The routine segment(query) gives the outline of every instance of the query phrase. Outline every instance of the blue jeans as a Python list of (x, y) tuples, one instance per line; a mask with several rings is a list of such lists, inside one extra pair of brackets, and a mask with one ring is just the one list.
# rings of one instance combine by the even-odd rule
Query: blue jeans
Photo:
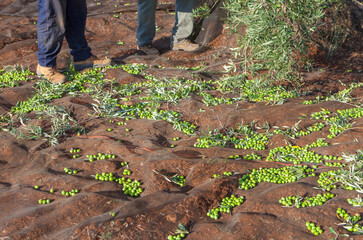
[[(156, 31), (155, 22), (155, 15), (157, 4), (157, 0), (138, 0), (138, 24), (136, 38), (137, 36), (137, 43), (139, 46), (150, 45), (154, 39)], [(175, 24), (173, 28), (172, 33), (171, 42), (177, 43), (187, 38), (192, 34), (193, 28), (193, 14), (192, 12), (195, 4), (195, 0), (176, 0), (176, 13)]]
[(51, 67), (56, 66), (56, 58), (61, 49), (64, 37), (65, 37), (71, 50), (70, 52), (73, 57), (74, 61), (81, 61), (85, 60), (91, 56), (91, 50), (85, 38), (85, 29), (87, 14), (87, 9), (86, 0), (38, 0), (39, 15), (38, 19), (37, 32), (38, 48), (37, 57), (40, 65), (44, 67)]

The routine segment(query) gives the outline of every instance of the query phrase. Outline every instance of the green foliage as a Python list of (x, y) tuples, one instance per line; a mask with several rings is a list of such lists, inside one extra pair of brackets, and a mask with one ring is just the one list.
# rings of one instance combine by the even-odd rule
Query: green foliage
[(290, 166), (280, 168), (266, 168), (252, 169), (251, 173), (246, 174), (242, 176), (239, 180), (239, 189), (243, 189), (246, 190), (254, 188), (258, 183), (263, 182), (267, 182), (280, 184), (284, 184), (294, 182), (300, 179), (312, 175), (315, 170), (306, 166), (296, 166), (292, 167)]
[(191, 93), (200, 91), (210, 89), (207, 83), (195, 80), (172, 78), (174, 79), (158, 79), (152, 76), (145, 76), (149, 81), (145, 82), (139, 85), (147, 89), (148, 97), (144, 97), (143, 99), (148, 101), (150, 105), (151, 104), (157, 106), (164, 102), (177, 103), (181, 99), (189, 97)]
[(46, 129), (36, 124), (31, 124), (30, 119), (26, 118), (22, 115), (14, 116), (10, 114), (10, 117), (7, 121), (6, 126), (2, 127), (2, 130), (6, 131), (14, 135), (19, 138), (28, 139), (34, 140), (43, 139), (47, 140), (49, 144), (53, 146), (58, 144), (60, 140), (64, 138), (82, 131), (84, 131), (84, 129), (70, 114), (64, 107), (54, 106), (46, 106), (42, 111), (38, 112), (40, 120), (43, 118), (50, 123), (50, 126)]
[(232, 197), (227, 197), (223, 198), (221, 203), (219, 206), (219, 207), (211, 209), (207, 214), (207, 216), (213, 219), (217, 220), (219, 217), (219, 213), (223, 212), (226, 213), (230, 213), (233, 208), (242, 204), (244, 204), (243, 203), (245, 199), (243, 196), (237, 197), (233, 195), (230, 196)]
[(313, 39), (316, 44), (323, 50), (325, 54), (324, 57), (327, 59), (333, 56), (339, 49), (343, 44), (352, 34), (351, 25), (352, 17), (347, 7), (347, 0), (343, 0), (339, 1), (327, 1), (333, 3), (325, 10), (325, 14), (322, 19), (322, 27), (314, 34)]
[(185, 237), (189, 234), (189, 230), (188, 232), (187, 227), (180, 223), (179, 223), (174, 235), (168, 235), (167, 239), (170, 240), (180, 240)]
[(232, 129), (228, 131), (221, 131), (217, 129), (210, 131), (199, 138), (198, 137), (197, 141), (193, 146), (200, 148), (207, 148), (215, 146), (225, 147), (228, 146), (232, 146), (237, 149), (247, 149), (264, 150), (268, 142), (268, 138), (266, 135), (256, 132), (252, 123), (250, 127), (250, 125), (241, 125), (236, 130)]
[[(347, 170), (342, 168), (338, 170), (334, 170), (326, 172), (322, 172), (319, 176), (318, 183), (320, 184), (320, 188), (324, 189), (329, 191), (338, 187), (339, 186), (344, 189), (349, 190), (354, 190), (360, 193), (363, 193), (363, 161), (359, 160), (355, 161), (353, 159)], [(358, 151), (356, 157), (353, 155), (346, 156), (345, 158), (347, 161), (347, 157), (351, 159), (359, 158), (361, 151)]]
[(328, 192), (321, 195), (322, 194), (317, 194), (317, 196), (307, 197), (300, 197), (299, 195), (295, 196), (282, 197), (279, 201), (280, 204), (287, 207), (294, 207), (298, 208), (311, 207), (320, 206), (324, 204), (325, 202), (334, 197), (334, 194), (328, 193)]
[(194, 18), (203, 19), (209, 16), (210, 14), (210, 8), (207, 3), (204, 3), (204, 4), (200, 6), (197, 8), (193, 9), (193, 16)]
[(135, 75), (137, 75), (141, 73), (144, 70), (148, 68), (148, 66), (144, 64), (125, 64), (123, 65), (119, 65), (108, 67), (106, 68), (121, 68), (128, 73)]
[(348, 198), (347, 201), (349, 204), (355, 207), (363, 207), (363, 199), (358, 195), (359, 196), (353, 199)]
[(267, 102), (273, 104), (281, 104), (287, 99), (296, 97), (300, 95), (299, 91), (294, 90), (290, 91), (281, 86), (275, 86), (271, 83), (267, 81), (263, 78), (246, 79), (246, 75), (242, 74), (242, 75), (227, 76), (223, 78), (216, 81), (216, 89), (222, 93), (227, 92), (225, 93), (232, 92), (239, 95), (239, 98), (234, 99), (234, 101), (244, 99), (249, 101), (260, 102)]
[(353, 108), (341, 110), (337, 110), (337, 113), (334, 113), (334, 116), (331, 116), (332, 113), (328, 110), (326, 109), (322, 109), (322, 111), (313, 113), (311, 114), (311, 118), (314, 119), (321, 119), (325, 120), (326, 124), (330, 126), (329, 132), (331, 133), (326, 137), (329, 138), (333, 138), (335, 137), (344, 131), (352, 127), (354, 123), (350, 123), (351, 120), (359, 118), (363, 116), (363, 108), (359, 107), (356, 108)]
[(19, 85), (20, 82), (25, 82), (29, 80), (29, 76), (35, 74), (27, 70), (23, 69), (22, 67), (16, 66), (9, 66), (3, 69), (0, 69), (0, 88), (10, 87), (14, 87)]
[(306, 58), (308, 49), (311, 42), (314, 31), (316, 31), (320, 21), (324, 15), (324, 9), (338, 0), (307, 0), (303, 1), (297, 0), (268, 0), (264, 1), (258, 0), (226, 0), (224, 7), (229, 14), (228, 20), (233, 30), (237, 31), (237, 28), (243, 25), (247, 28), (244, 35), (240, 36), (239, 51), (243, 60), (242, 64), (245, 71), (249, 71), (253, 72), (261, 70), (268, 70), (271, 76), (278, 79), (293, 79), (300, 67), (306, 67), (309, 63)]
[(267, 155), (266, 161), (275, 161), (288, 162), (292, 162), (295, 164), (299, 164), (304, 162), (315, 163), (322, 163), (324, 158), (327, 159), (337, 160), (339, 158), (335, 157), (331, 156), (331, 157), (325, 156), (318, 154), (313, 151), (308, 150), (308, 146), (303, 148), (298, 146), (294, 146), (288, 145), (290, 146), (282, 147), (277, 147), (271, 150), (270, 151), (268, 157)]
[(27, 113), (33, 111), (42, 111), (49, 107), (48, 103), (54, 99), (58, 99), (63, 97), (66, 93), (73, 94), (78, 91), (81, 92), (90, 92), (94, 90), (89, 89), (89, 86), (99, 85), (103, 85), (103, 79), (102, 81), (103, 74), (98, 72), (100, 69), (89, 69), (83, 73), (73, 72), (66, 72), (65, 74), (70, 78), (75, 80), (65, 83), (67, 84), (53, 84), (46, 80), (40, 81), (35, 84), (35, 93), (33, 97), (25, 101), (19, 101), (16, 106), (12, 107), (11, 111), (15, 113)]
[(354, 233), (362, 235), (363, 233), (363, 226), (357, 223), (362, 220), (361, 216), (358, 214), (356, 214), (352, 216), (345, 211), (344, 209), (338, 208), (336, 212), (337, 217), (344, 222), (338, 225), (342, 226), (349, 231)]

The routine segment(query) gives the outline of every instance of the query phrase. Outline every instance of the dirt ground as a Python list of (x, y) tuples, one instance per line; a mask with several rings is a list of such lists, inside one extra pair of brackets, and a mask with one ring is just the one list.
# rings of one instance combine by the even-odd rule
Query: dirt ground
[[(325, 95), (343, 90), (345, 84), (362, 81), (362, 44), (357, 41), (351, 49), (330, 62), (320, 62), (315, 71), (305, 73), (302, 88), (310, 91), (310, 95), (288, 100), (282, 105), (273, 105), (260, 102), (239, 101), (232, 104), (207, 107), (197, 95), (184, 99), (169, 108), (182, 114), (183, 119), (196, 125), (198, 130), (196, 135), (186, 135), (173, 129), (170, 123), (163, 121), (136, 119), (127, 121), (130, 132), (125, 131), (126, 126), (120, 126), (104, 118), (91, 118), (87, 113), (92, 109), (89, 98), (82, 96), (73, 97), (68, 95), (52, 103), (72, 109), (75, 118), (89, 130), (86, 135), (68, 137), (57, 146), (50, 146), (41, 140), (21, 140), (6, 132), (0, 132), (0, 239), (165, 239), (174, 232), (179, 223), (185, 224), (190, 232), (185, 239), (191, 240), (212, 239), (330, 239), (336, 237), (328, 231), (330, 226), (342, 233), (350, 233), (337, 225), (336, 208), (341, 207), (352, 213), (363, 213), (362, 208), (353, 208), (345, 199), (357, 197), (357, 192), (340, 189), (331, 190), (336, 196), (321, 206), (298, 209), (282, 207), (278, 200), (282, 197), (292, 195), (315, 195), (322, 192), (316, 189), (318, 176), (305, 178), (289, 184), (262, 183), (250, 190), (238, 189), (238, 179), (250, 169), (281, 167), (281, 163), (264, 161), (270, 149), (289, 144), (303, 146), (329, 134), (328, 128), (304, 137), (290, 140), (280, 136), (272, 136), (265, 150), (258, 151), (237, 149), (226, 147), (197, 148), (193, 145), (205, 130), (219, 128), (235, 128), (238, 124), (255, 122), (261, 124), (267, 122), (272, 126), (293, 126), (305, 116), (324, 108), (334, 112), (340, 109), (352, 108), (352, 104), (335, 101), (323, 102), (311, 105), (303, 105), (301, 100), (314, 99), (318, 95)], [(192, 77), (191, 70), (176, 68), (182, 66), (188, 68), (205, 65), (204, 72), (196, 72), (202, 81), (221, 77), (220, 73), (231, 57), (230, 48), (234, 46), (235, 40), (227, 31), (197, 53), (175, 52), (169, 50), (170, 33), (174, 22), (174, 3), (167, 1), (160, 4), (156, 15), (158, 28), (155, 44), (162, 54), (158, 56), (147, 56), (136, 50), (136, 1), (94, 1), (88, 0), (89, 12), (86, 35), (94, 54), (101, 58), (106, 57), (112, 58), (117, 63), (143, 63), (149, 66), (148, 73), (163, 78)], [(35, 0), (3, 0), (0, 4), (0, 67), (17, 64), (36, 72), (36, 32), (37, 10)], [(337, 156), (363, 149), (363, 117), (354, 120), (354, 127), (327, 141), (330, 146), (314, 148), (317, 153)], [(121, 176), (124, 169), (119, 164), (126, 160), (132, 172), (132, 178), (140, 181), (144, 190), (140, 197), (134, 198), (123, 194), (118, 183), (96, 181), (93, 176), (97, 173), (110, 172)], [(26, 100), (33, 95), (33, 86), (39, 79), (35, 77), (30, 81), (17, 87), (0, 89), (0, 115), (8, 112), (17, 102)], [(217, 221), (206, 216), (210, 209), (218, 206), (222, 198), (232, 195), (245, 196), (245, 202), (233, 209), (231, 214), (223, 213)], [(123, 84), (145, 81), (142, 77), (129, 74), (120, 69), (111, 69), (106, 71), (105, 77)], [(163, 170), (186, 177), (185, 186), (180, 187), (153, 171)], [(99, 152), (116, 154), (116, 159), (98, 161), (91, 163), (85, 160), (85, 156)], [(261, 154), (263, 160), (257, 161), (227, 159), (232, 155), (245, 155), (253, 152)], [(58, 59), (58, 65), (61, 69), (67, 66), (69, 48), (65, 42)], [(314, 237), (305, 227), (307, 220), (323, 227), (324, 233)], [(61, 190), (79, 189), (80, 193), (72, 197), (63, 197)], [(74, 159), (68, 151), (73, 147), (82, 149), (80, 158)], [(363, 91), (362, 87), (353, 91), (352, 96), (362, 103)], [(212, 174), (220, 174), (226, 171), (235, 173), (229, 178), (212, 178)], [(78, 174), (70, 175), (63, 172), (64, 167), (80, 170)], [(50, 198), (52, 203), (44, 205), (37, 204), (40, 198)], [(334, 169), (323, 165), (316, 173)], [(300, 125), (309, 126), (309, 120), (303, 120)], [(348, 239), (362, 239), (358, 236), (351, 235)], [(55, 194), (48, 193), (51, 188), (55, 188)], [(179, 137), (180, 141), (174, 142), (174, 137)], [(33, 189), (35, 185), (41, 186), (38, 190)]]

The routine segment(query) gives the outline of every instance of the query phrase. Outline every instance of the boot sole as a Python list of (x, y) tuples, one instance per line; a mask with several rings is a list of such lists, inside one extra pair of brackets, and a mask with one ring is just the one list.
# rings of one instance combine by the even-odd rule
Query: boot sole
[(197, 48), (192, 50), (188, 50), (184, 48), (180, 47), (174, 47), (170, 50), (175, 51), (179, 51), (192, 52), (197, 51), (200, 47)]

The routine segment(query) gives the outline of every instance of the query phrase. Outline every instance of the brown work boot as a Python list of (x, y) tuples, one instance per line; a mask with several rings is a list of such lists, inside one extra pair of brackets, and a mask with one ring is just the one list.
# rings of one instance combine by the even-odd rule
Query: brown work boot
[(38, 63), (37, 70), (37, 75), (45, 77), (46, 79), (55, 84), (61, 84), (65, 82), (66, 80), (66, 76), (60, 73), (56, 68), (57, 67), (46, 67), (40, 66)]
[(110, 66), (112, 63), (111, 59), (99, 59), (94, 55), (93, 55), (87, 59), (82, 61), (74, 62), (74, 64), (75, 70), (80, 71), (86, 68), (101, 67), (103, 67)]
[(176, 43), (171, 43), (171, 50), (175, 51), (180, 50), (190, 52), (197, 50), (200, 46), (199, 44), (192, 43), (190, 40), (186, 39), (185, 39), (180, 42)]
[(142, 51), (147, 55), (160, 55), (160, 52), (150, 44), (151, 45), (148, 45), (138, 46), (137, 49)]

